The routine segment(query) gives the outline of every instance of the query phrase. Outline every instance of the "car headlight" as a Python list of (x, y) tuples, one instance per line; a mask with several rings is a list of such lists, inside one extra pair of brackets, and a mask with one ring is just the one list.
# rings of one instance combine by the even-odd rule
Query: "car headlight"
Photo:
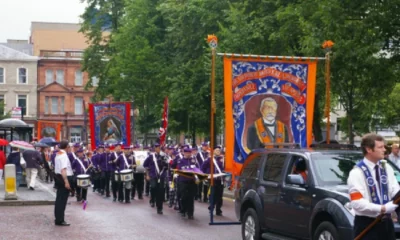
[(353, 208), (352, 207), (350, 202), (348, 202), (344, 204), (344, 207), (348, 212), (354, 216), (355, 216), (355, 212)]

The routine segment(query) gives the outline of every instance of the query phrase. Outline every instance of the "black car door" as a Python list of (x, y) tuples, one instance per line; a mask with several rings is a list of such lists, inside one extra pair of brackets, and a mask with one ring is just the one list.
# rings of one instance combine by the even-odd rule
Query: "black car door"
[[(286, 234), (300, 238), (308, 238), (309, 222), (311, 214), (312, 193), (309, 192), (310, 188), (307, 187), (310, 183), (312, 179), (309, 170), (309, 162), (304, 156), (298, 155), (292, 155), (287, 168), (286, 168), (284, 180), (282, 185), (280, 198), (277, 208), (281, 213), (281, 217), (285, 225), (281, 230)], [(299, 186), (301, 185), (289, 184), (287, 176), (290, 174), (296, 174), (302, 176), (306, 185)], [(306, 166), (305, 170), (300, 171), (296, 169), (296, 165), (299, 166), (300, 161), (305, 161), (301, 164), (303, 169)]]
[(282, 212), (277, 208), (280, 201), (281, 185), (283, 173), (282, 172), (286, 163), (287, 157), (288, 159), (288, 154), (284, 153), (271, 153), (267, 155), (267, 156), (263, 164), (260, 178), (260, 185), (257, 190), (260, 196), (262, 196), (262, 200), (264, 204), (264, 218), (266, 226), (265, 227), (274, 231), (279, 230), (284, 224), (282, 216)]

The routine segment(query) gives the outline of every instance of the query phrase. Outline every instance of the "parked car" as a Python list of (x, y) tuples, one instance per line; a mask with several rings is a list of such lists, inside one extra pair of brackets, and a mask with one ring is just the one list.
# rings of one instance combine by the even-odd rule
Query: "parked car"
[[(267, 239), (286, 239), (339, 240), (354, 239), (353, 232), (354, 211), (351, 207), (348, 191), (347, 180), (350, 171), (359, 160), (363, 159), (362, 152), (354, 150), (282, 149), (261, 149), (253, 151), (245, 161), (243, 169), (235, 187), (235, 207), (236, 215), (242, 224), (242, 239), (250, 240)], [(395, 172), (397, 179), (400, 183), (400, 170), (389, 161)], [(396, 235), (400, 235), (400, 225), (395, 223)]]

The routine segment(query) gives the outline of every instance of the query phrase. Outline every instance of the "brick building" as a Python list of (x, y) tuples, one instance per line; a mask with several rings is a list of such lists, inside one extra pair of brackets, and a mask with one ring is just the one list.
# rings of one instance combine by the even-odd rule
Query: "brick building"
[[(85, 132), (89, 130), (88, 121), (85, 121), (85, 116), (84, 112), (94, 93), (93, 90), (85, 90), (85, 86), (88, 81), (88, 74), (81, 71), (81, 63), (83, 51), (54, 51), (40, 50), (40, 59), (38, 63), (38, 120), (42, 121), (62, 123), (61, 138), (68, 139), (72, 142), (76, 142), (87, 141)], [(96, 87), (96, 80), (94, 84)]]

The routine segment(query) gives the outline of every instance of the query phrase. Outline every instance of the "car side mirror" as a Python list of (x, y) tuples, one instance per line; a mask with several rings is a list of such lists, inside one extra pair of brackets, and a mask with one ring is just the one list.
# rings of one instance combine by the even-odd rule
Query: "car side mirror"
[(305, 182), (302, 176), (298, 174), (289, 174), (287, 178), (287, 182), (290, 184), (293, 184), (303, 186), (305, 185)]

